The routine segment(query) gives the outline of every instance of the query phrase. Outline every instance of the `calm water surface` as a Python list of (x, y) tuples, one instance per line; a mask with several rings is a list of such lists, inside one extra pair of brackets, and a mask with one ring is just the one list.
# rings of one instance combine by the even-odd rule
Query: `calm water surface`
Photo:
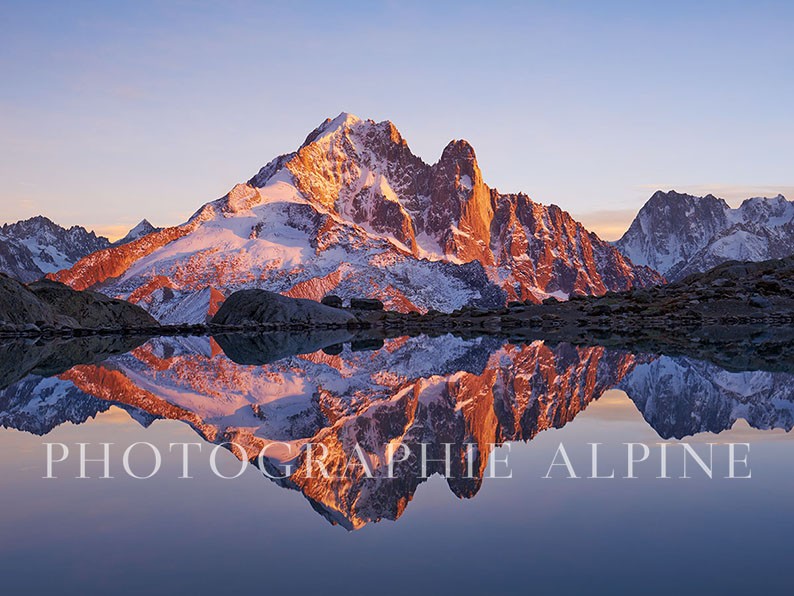
[[(335, 343), (336, 338), (158, 338), (125, 352), (117, 347), (90, 360), (86, 346), (7, 348), (0, 402), (0, 535), (0, 566), (7, 593), (58, 594), (206, 594), (245, 591), (304, 594), (743, 594), (790, 590), (794, 491), (794, 385), (790, 374), (777, 371), (726, 371), (716, 365), (686, 358), (550, 344), (511, 345), (492, 338), (464, 339), (444, 336), (390, 339), (383, 346)], [(222, 479), (211, 469), (213, 446), (231, 441), (247, 450), (249, 460), (270, 443), (263, 468), (275, 474), (291, 463), (293, 474), (284, 480), (269, 480), (253, 461), (237, 479)], [(305, 445), (324, 445), (330, 470), (342, 471), (357, 443), (368, 458), (373, 478), (368, 478), (360, 464), (350, 466), (343, 478), (306, 477)], [(162, 456), (162, 466), (151, 479), (134, 479), (124, 472), (123, 451), (137, 442), (151, 443)], [(397, 464), (388, 479), (384, 445), (426, 445), (430, 459), (442, 459), (449, 443), (452, 479), (442, 478), (443, 462), (430, 462), (424, 480), (418, 456)], [(79, 479), (78, 443), (87, 443), (89, 458), (101, 455), (101, 443), (110, 443), (110, 479), (101, 479), (103, 463), (87, 462), (85, 479)], [(226, 446), (216, 452), (216, 471), (229, 477), (240, 471), (240, 449)], [(153, 470), (153, 448), (138, 446), (131, 451), (129, 467), (141, 476)], [(66, 444), (71, 456), (53, 466), (54, 478), (46, 479), (46, 443)], [(647, 444), (648, 459), (635, 465), (636, 478), (628, 479), (626, 442)], [(172, 443), (193, 443), (188, 480)], [(683, 442), (707, 462), (712, 448), (712, 479), (684, 451)], [(752, 474), (750, 479), (729, 479), (728, 442), (737, 445), (735, 475)], [(489, 477), (489, 458), (508, 460), (493, 475), (513, 474), (511, 478)], [(592, 443), (598, 443), (598, 474), (616, 477), (592, 479)], [(667, 443), (667, 478), (660, 480), (661, 443)], [(578, 478), (571, 478), (560, 457), (561, 443)], [(467, 448), (472, 449), (472, 478), (465, 477)]]

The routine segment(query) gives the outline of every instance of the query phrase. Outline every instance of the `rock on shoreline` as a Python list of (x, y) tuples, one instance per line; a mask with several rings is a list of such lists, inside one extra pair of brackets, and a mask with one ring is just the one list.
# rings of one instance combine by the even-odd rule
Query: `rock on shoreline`
[(111, 298), (94, 292), (76, 291), (61, 283), (44, 280), (26, 286), (0, 272), (0, 335), (28, 335), (73, 333), (81, 330), (106, 331), (159, 327), (157, 321), (141, 308), (125, 301)]
[(238, 291), (229, 296), (211, 321), (211, 325), (231, 326), (244, 325), (303, 325), (307, 326), (344, 327), (357, 324), (358, 320), (353, 314), (345, 310), (329, 306), (311, 300), (292, 298), (265, 290), (251, 289)]

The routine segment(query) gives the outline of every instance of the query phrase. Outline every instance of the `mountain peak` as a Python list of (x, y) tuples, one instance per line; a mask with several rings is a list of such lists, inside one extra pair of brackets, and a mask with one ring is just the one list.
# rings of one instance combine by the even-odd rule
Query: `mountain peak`
[(726, 210), (730, 208), (725, 200), (710, 193), (701, 197), (686, 193), (682, 193), (672, 189), (667, 191), (657, 190), (640, 210), (641, 212), (647, 208), (662, 207), (673, 205), (677, 208), (683, 208), (694, 205), (700, 207), (707, 205), (709, 209)]
[(23, 228), (29, 230), (33, 228), (39, 228), (43, 227), (50, 228), (61, 228), (57, 224), (47, 217), (42, 215), (37, 215), (27, 219), (18, 221), (14, 223), (4, 223), (1, 228), (8, 229), (16, 229)]
[(130, 230), (130, 233), (147, 233), (155, 229), (153, 225), (146, 219), (144, 218)]
[(651, 196), (651, 200), (657, 201), (667, 199), (675, 200), (680, 199), (694, 199), (698, 197), (685, 193), (680, 193), (676, 190), (672, 189), (665, 191), (659, 189)]
[(737, 209), (732, 209), (725, 200), (711, 194), (701, 197), (669, 191), (657, 191), (641, 209), (628, 230), (615, 244), (633, 263), (655, 268), (673, 282), (695, 272), (702, 272), (727, 260), (756, 261), (786, 256), (794, 252), (790, 231), (794, 221), (794, 205), (780, 195), (773, 198), (756, 197), (747, 199)]
[(352, 127), (362, 122), (360, 118), (352, 114), (346, 112), (342, 112), (333, 119), (327, 118), (317, 129), (320, 133), (318, 137), (327, 135), (340, 130), (344, 130)]
[(473, 147), (466, 139), (453, 139), (446, 146), (442, 153), (441, 160), (452, 159), (459, 159), (476, 162), (476, 155)]
[(764, 204), (772, 206), (780, 205), (788, 203), (787, 199), (781, 194), (777, 194), (776, 196), (772, 197), (753, 197), (746, 199), (742, 202), (742, 205), (749, 204)]
[(108, 247), (111, 243), (108, 239), (77, 225), (65, 228), (57, 224), (45, 216), (39, 215), (28, 219), (2, 225), (0, 229), (0, 271), (26, 283), (38, 279), (47, 273), (52, 273), (69, 267), (88, 254)]
[(113, 244), (118, 245), (125, 244), (127, 243), (145, 236), (160, 229), (153, 226), (147, 219), (143, 219), (127, 233), (127, 235)]
[(307, 136), (301, 148), (325, 136), (327, 136), (339, 130), (344, 130), (362, 122), (359, 117), (347, 112), (342, 112), (333, 119), (327, 118)]
[(362, 121), (359, 117), (351, 113), (345, 112), (344, 111), (331, 120), (326, 120), (330, 122), (330, 127), (333, 128), (344, 126), (351, 126), (358, 123)]

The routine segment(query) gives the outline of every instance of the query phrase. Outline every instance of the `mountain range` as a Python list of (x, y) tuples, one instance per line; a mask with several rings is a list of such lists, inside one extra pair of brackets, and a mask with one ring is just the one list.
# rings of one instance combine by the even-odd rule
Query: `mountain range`
[(451, 140), (435, 164), (429, 165), (416, 156), (391, 121), (377, 123), (343, 113), (314, 129), (296, 151), (275, 157), (246, 182), (235, 185), (225, 196), (203, 205), (185, 223), (160, 230), (144, 220), (116, 244), (81, 227), (65, 229), (42, 217), (0, 227), (0, 270), (25, 282), (47, 276), (77, 289), (91, 289), (141, 305), (162, 323), (205, 323), (231, 293), (239, 289), (262, 288), (295, 297), (318, 300), (330, 292), (346, 298), (379, 297), (391, 311), (450, 311), (466, 306), (497, 308), (512, 300), (539, 302), (551, 296), (562, 300), (576, 294), (599, 294), (674, 281), (729, 260), (761, 260), (794, 254), (794, 204), (781, 197), (749, 199), (734, 210), (722, 199), (659, 191), (648, 200), (622, 238), (613, 244), (603, 241), (555, 205), (539, 205), (524, 194), (503, 194), (485, 184), (472, 147), (464, 140)]
[(25, 283), (42, 278), (45, 274), (53, 273), (71, 266), (86, 255), (111, 247), (127, 243), (158, 230), (145, 219), (137, 225), (122, 239), (114, 243), (104, 236), (99, 236), (80, 226), (73, 226), (67, 229), (42, 216), (38, 216), (10, 224), (5, 224), (0, 227), (0, 271)]
[(709, 195), (698, 197), (673, 191), (665, 192), (657, 191), (641, 209), (627, 231), (614, 245), (634, 263), (650, 266), (671, 281), (677, 281), (693, 273), (704, 272), (726, 261), (760, 261), (785, 257), (794, 254), (794, 202), (787, 201), (782, 195), (771, 198), (756, 197), (747, 199), (737, 208), (733, 209), (722, 199)]

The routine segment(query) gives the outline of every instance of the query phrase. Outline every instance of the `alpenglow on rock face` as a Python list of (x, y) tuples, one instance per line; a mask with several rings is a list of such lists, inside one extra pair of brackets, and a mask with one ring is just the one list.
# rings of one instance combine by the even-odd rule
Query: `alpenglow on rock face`
[(657, 191), (641, 209), (628, 230), (615, 244), (623, 254), (637, 264), (648, 265), (663, 274), (669, 281), (677, 281), (692, 273), (703, 272), (729, 260), (756, 261), (786, 257), (794, 253), (794, 204), (780, 195), (773, 198), (751, 198), (744, 201), (739, 208), (733, 209), (722, 199), (709, 195), (701, 197), (678, 193)]
[[(485, 185), (472, 148), (466, 141), (452, 141), (434, 166), (415, 156), (392, 123), (364, 121), (345, 113), (315, 129), (296, 152), (276, 157), (245, 184), (238, 184), (225, 196), (200, 208), (185, 224), (151, 233), (137, 240), (90, 255), (53, 278), (77, 288), (92, 288), (139, 303), (163, 322), (204, 322), (216, 312), (220, 301), (212, 299), (208, 288), (227, 296), (238, 289), (261, 288), (291, 296), (318, 300), (330, 292), (346, 299), (359, 296), (381, 298), (388, 308), (404, 311), (434, 309), (448, 312), (464, 305), (494, 307), (516, 298), (539, 301), (550, 295), (565, 297), (574, 292), (601, 293), (659, 282), (661, 277), (645, 267), (637, 267), (557, 207), (538, 205), (522, 194), (503, 195)], [(203, 291), (206, 297), (197, 300), (193, 294)]]

